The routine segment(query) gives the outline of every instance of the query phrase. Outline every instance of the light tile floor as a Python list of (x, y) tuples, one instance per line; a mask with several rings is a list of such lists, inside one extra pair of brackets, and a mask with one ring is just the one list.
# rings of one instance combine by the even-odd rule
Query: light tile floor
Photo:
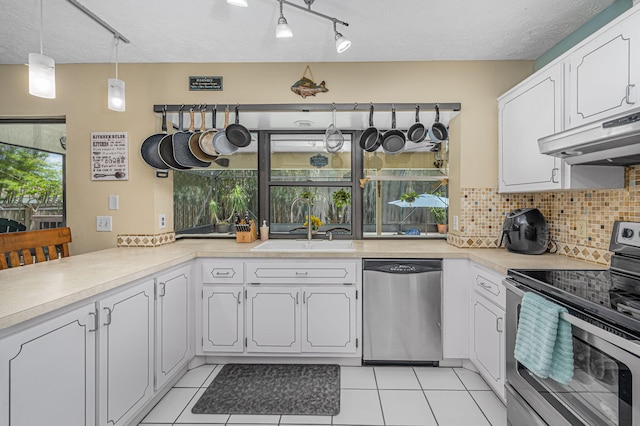
[(477, 373), (461, 368), (399, 367), (341, 367), (341, 412), (336, 416), (245, 415), (191, 414), (191, 408), (223, 366), (205, 365), (187, 372), (155, 407), (144, 418), (139, 426), (179, 425), (183, 426), (222, 425), (240, 426), (245, 425), (362, 425), (373, 426), (377, 425), (404, 426), (422, 425), (453, 426), (506, 426), (506, 408)]

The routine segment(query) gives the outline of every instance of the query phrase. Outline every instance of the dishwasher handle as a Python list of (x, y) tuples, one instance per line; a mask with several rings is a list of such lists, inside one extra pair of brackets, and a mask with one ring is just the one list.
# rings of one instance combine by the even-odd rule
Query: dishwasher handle
[(394, 259), (392, 260), (364, 260), (363, 265), (363, 271), (372, 271), (393, 274), (412, 274), (434, 272), (442, 272), (442, 259)]

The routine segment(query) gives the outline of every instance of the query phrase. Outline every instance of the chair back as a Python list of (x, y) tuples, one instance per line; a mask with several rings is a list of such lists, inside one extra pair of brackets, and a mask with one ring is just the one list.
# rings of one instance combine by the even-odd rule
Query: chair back
[(68, 257), (69, 255), (68, 243), (72, 241), (70, 228), (66, 227), (64, 228), (58, 228), (30, 231), (2, 233), (0, 236), (0, 270), (25, 265), (61, 258)]

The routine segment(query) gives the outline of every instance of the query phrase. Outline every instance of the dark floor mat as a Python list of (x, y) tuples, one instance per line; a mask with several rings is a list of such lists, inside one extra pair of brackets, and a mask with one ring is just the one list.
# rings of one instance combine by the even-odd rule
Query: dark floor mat
[(299, 364), (226, 364), (191, 410), (196, 414), (219, 414), (304, 415), (337, 415), (340, 410), (340, 369), (339, 365)]

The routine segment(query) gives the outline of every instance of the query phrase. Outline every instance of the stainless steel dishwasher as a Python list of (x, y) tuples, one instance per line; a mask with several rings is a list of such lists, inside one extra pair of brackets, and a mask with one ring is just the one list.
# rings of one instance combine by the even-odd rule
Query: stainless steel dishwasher
[(414, 259), (410, 260), (388, 259), (364, 259), (363, 264), (363, 364), (418, 364), (438, 366), (442, 358), (441, 313), (441, 289), (442, 259)]

